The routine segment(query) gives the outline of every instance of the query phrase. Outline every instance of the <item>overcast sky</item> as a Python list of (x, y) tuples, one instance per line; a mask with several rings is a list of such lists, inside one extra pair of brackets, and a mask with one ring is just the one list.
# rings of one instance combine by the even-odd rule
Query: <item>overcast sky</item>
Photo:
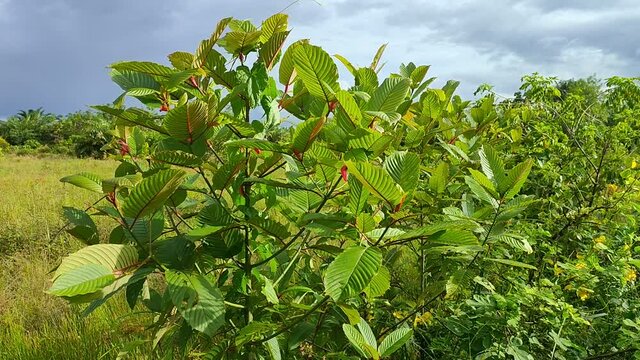
[[(309, 38), (332, 54), (339, 53), (359, 65), (368, 65), (379, 44), (389, 43), (385, 57), (387, 71), (395, 70), (402, 61), (431, 65), (430, 76), (437, 76), (441, 84), (449, 78), (461, 81), (460, 93), (468, 97), (479, 84), (491, 83), (499, 93), (511, 94), (516, 90), (521, 76), (535, 71), (564, 78), (584, 77), (594, 74), (602, 78), (613, 75), (640, 76), (640, 0), (520, 0), (461, 0), (302, 0), (287, 9), (293, 31), (290, 39)], [(89, 105), (109, 102), (119, 95), (119, 88), (109, 80), (106, 65), (121, 60), (145, 60), (166, 62), (166, 55), (176, 50), (193, 51), (200, 40), (208, 36), (219, 19), (228, 16), (253, 19), (257, 22), (285, 8), (291, 0), (0, 0), (0, 119), (23, 109), (42, 107), (47, 111), (62, 114), (84, 109)]]

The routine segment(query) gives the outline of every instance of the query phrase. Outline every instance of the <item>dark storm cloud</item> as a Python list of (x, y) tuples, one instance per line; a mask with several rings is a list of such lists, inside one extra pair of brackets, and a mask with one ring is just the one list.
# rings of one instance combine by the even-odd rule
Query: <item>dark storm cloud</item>
[[(74, 0), (0, 0), (0, 118), (24, 109), (42, 107), (51, 112), (64, 113), (86, 108), (93, 104), (109, 102), (119, 95), (119, 89), (110, 81), (106, 67), (113, 62), (130, 59), (166, 62), (166, 54), (178, 49), (193, 51), (199, 40), (208, 36), (220, 18), (230, 16), (260, 20), (283, 9), (291, 1), (225, 1), (203, 0), (198, 1), (122, 0), (96, 1)], [(310, 1), (302, 1), (290, 8), (292, 26), (296, 26), (296, 20), (304, 19), (307, 24), (324, 15), (329, 10)]]
[[(479, 83), (490, 82), (507, 95), (517, 89), (520, 76), (535, 71), (567, 78), (596, 74), (603, 77), (615, 74), (638, 76), (637, 64), (640, 56), (640, 3), (636, 0), (548, 0), (492, 1), (470, 0), (457, 1), (433, 0), (301, 0), (288, 9), (294, 38), (308, 37), (331, 53), (340, 53), (359, 65), (367, 65), (379, 45), (388, 42), (385, 72), (394, 71), (402, 61), (431, 64), (434, 75), (444, 80), (451, 78), (462, 81), (462, 93), (468, 96)], [(91, 104), (110, 102), (119, 94), (119, 89), (111, 83), (106, 66), (116, 61), (133, 59), (165, 62), (165, 55), (176, 50), (192, 51), (199, 40), (208, 36), (219, 18), (230, 16), (253, 19), (257, 22), (291, 4), (294, 0), (120, 0), (98, 1), (74, 0), (0, 0), (0, 118), (26, 108), (43, 107), (49, 112), (64, 113), (82, 109)]]

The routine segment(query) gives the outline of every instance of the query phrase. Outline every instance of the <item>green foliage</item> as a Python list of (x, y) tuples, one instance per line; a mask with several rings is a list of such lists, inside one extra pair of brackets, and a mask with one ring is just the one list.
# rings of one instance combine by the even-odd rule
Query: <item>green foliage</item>
[[(82, 158), (87, 157), (104, 158), (107, 153), (104, 148), (113, 138), (111, 131), (113, 127), (111, 116), (86, 111), (69, 114), (65, 116), (56, 116), (45, 112), (41, 109), (34, 110), (22, 111), (0, 123), (0, 137), (4, 137), (15, 153), (20, 154), (53, 153), (77, 156)], [(0, 145), (0, 151), (7, 151), (8, 147)]]
[[(265, 21), (260, 28), (247, 21), (224, 19), (194, 53), (171, 53), (171, 66), (137, 61), (114, 63), (112, 77), (124, 90), (113, 106), (96, 107), (115, 117), (119, 166), (112, 178), (98, 178), (86, 172), (61, 179), (103, 196), (92, 215), (111, 218), (114, 231), (97, 244), (90, 221), (73, 211), (71, 232), (91, 245), (67, 257), (56, 272), (50, 292), (80, 302), (93, 300), (90, 311), (121, 290), (131, 305), (138, 304), (154, 315), (154, 342), (140, 344), (153, 357), (168, 349), (175, 354), (223, 359), (272, 357), (292, 359), (359, 356), (366, 358), (583, 358), (618, 349), (617, 344), (631, 344), (634, 334), (631, 314), (640, 306), (634, 284), (636, 271), (636, 165), (632, 162), (637, 146), (638, 85), (634, 80), (612, 79), (596, 102), (589, 92), (559, 91), (555, 79), (534, 74), (523, 78), (521, 92), (513, 99), (497, 103), (489, 87), (483, 87), (484, 97), (469, 103), (455, 94), (458, 83), (450, 80), (441, 88), (429, 88), (428, 66), (405, 65), (386, 79), (379, 78), (381, 47), (369, 68), (359, 68), (339, 56), (355, 80), (352, 86), (340, 81), (335, 61), (321, 48), (301, 40), (282, 50), (288, 32), (286, 16), (279, 14)], [(290, 138), (273, 132), (287, 116), (301, 119), (290, 128)], [(126, 95), (159, 112), (120, 107)], [(269, 72), (280, 60), (279, 90)], [(600, 329), (619, 329), (619, 340), (601, 334)]]

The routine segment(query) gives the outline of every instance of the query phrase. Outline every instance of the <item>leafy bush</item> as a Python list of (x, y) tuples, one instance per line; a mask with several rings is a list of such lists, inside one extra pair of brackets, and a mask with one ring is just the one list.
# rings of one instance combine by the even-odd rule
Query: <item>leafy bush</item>
[(73, 113), (63, 117), (45, 113), (42, 109), (22, 111), (18, 115), (11, 117), (5, 122), (0, 122), (0, 135), (5, 136), (9, 143), (14, 146), (17, 154), (30, 154), (47, 152), (56, 154), (71, 155), (79, 157), (86, 157), (103, 158), (108, 154), (104, 148), (113, 138), (112, 132), (113, 128), (112, 120), (109, 115), (95, 113), (87, 111)]
[[(112, 178), (103, 179), (86, 171), (61, 179), (103, 196), (89, 211), (66, 208), (67, 231), (88, 245), (62, 260), (48, 292), (75, 302), (89, 302), (88, 313), (122, 290), (132, 308), (142, 306), (154, 314), (155, 341), (142, 344), (152, 357), (167, 353), (179, 356), (202, 354), (214, 359), (270, 357), (274, 359), (348, 358), (555, 358), (576, 359), (608, 353), (632, 354), (637, 350), (639, 298), (634, 286), (638, 259), (636, 215), (637, 204), (636, 124), (639, 94), (636, 80), (611, 78), (604, 90), (580, 92), (582, 83), (558, 89), (556, 80), (534, 74), (524, 78), (521, 91), (514, 99), (498, 102), (487, 86), (484, 97), (472, 103), (454, 94), (458, 83), (450, 80), (441, 88), (430, 88), (429, 67), (408, 63), (385, 79), (378, 76), (383, 46), (368, 67), (357, 67), (341, 56), (336, 56), (353, 77), (353, 85), (341, 90), (337, 65), (323, 49), (301, 40), (282, 48), (289, 34), (286, 15), (277, 14), (264, 21), (259, 28), (247, 21), (224, 19), (194, 53), (170, 53), (171, 67), (148, 62), (131, 61), (112, 64), (111, 77), (124, 91), (112, 106), (95, 107), (114, 118), (118, 137), (111, 142), (121, 163)], [(90, 214), (111, 218), (114, 227), (108, 239), (100, 238)], [(136, 98), (149, 109), (121, 108), (126, 95)], [(278, 125), (287, 117), (297, 118), (286, 137)], [(277, 77), (269, 75), (279, 61)]]

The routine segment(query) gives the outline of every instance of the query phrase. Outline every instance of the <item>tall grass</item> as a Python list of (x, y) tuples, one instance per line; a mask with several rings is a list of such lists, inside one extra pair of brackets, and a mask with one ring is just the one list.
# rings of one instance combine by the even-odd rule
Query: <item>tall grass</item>
[[(116, 166), (115, 162), (47, 157), (43, 158), (6, 156), (0, 158), (0, 359), (107, 359), (116, 358), (118, 351), (124, 344), (137, 338), (143, 330), (141, 318), (121, 316), (128, 313), (124, 299), (116, 297), (85, 319), (81, 314), (83, 308), (71, 305), (44, 292), (49, 285), (50, 272), (61, 256), (78, 248), (79, 244), (67, 235), (58, 231), (64, 223), (62, 219), (62, 206), (87, 207), (98, 199), (97, 195), (59, 182), (60, 177), (82, 171), (89, 171), (108, 178)], [(104, 223), (97, 222), (98, 228), (105, 228)]]

